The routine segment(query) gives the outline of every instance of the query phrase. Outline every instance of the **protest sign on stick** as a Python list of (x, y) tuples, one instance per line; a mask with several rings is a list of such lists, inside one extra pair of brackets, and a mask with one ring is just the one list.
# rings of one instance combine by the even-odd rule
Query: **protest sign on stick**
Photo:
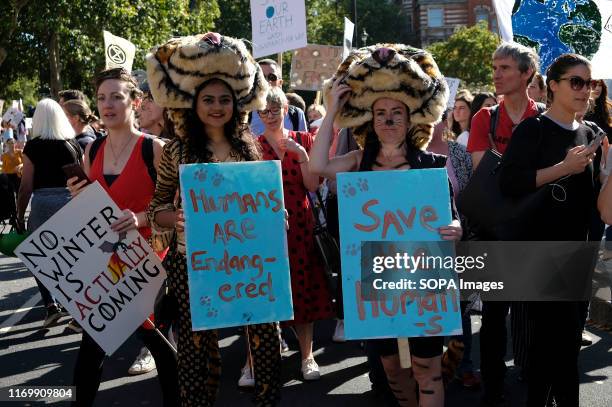
[(280, 161), (259, 162), (194, 164), (180, 166), (180, 179), (185, 220), (185, 233), (192, 326), (194, 330), (200, 330), (286, 320), (292, 319), (293, 315), (281, 171)]
[(449, 97), (447, 103), (447, 109), (450, 109), (454, 107), (455, 99), (460, 83), (460, 79), (454, 78), (446, 77), (444, 78), (447, 83), (449, 90)]
[[(451, 223), (450, 199), (447, 174), (443, 168), (403, 171), (376, 171), (338, 174), (339, 215), (342, 264), (342, 283), (344, 302), (345, 334), (348, 339), (360, 339), (390, 337), (446, 336), (461, 333), (461, 323), (458, 290), (447, 287), (431, 288), (430, 284), (457, 280), (453, 270), (389, 269), (394, 279), (384, 281), (407, 285), (406, 281), (416, 281), (417, 287), (405, 288), (401, 285), (386, 289), (380, 288), (385, 275), (374, 267), (377, 258), (387, 258), (397, 252), (408, 253), (413, 260), (426, 256), (445, 258), (453, 255), (452, 242), (442, 241), (437, 228)], [(420, 279), (425, 280), (426, 288), (421, 287)]]
[(317, 45), (311, 44), (306, 47), (298, 49), (293, 52), (290, 77), (291, 81), (291, 88), (295, 90), (303, 90), (318, 91), (322, 89), (323, 81), (332, 77), (341, 62), (342, 52), (342, 47), (336, 46)]
[(135, 230), (118, 234), (110, 229), (110, 225), (124, 214), (96, 181), (95, 182), (86, 188), (29, 236), (15, 251), (23, 263), (43, 284), (59, 302), (107, 354), (112, 354), (147, 318), (153, 311), (155, 298), (166, 276), (159, 259), (142, 236)]
[(264, 0), (251, 0), (252, 41), (253, 45), (253, 56), (257, 58), (307, 46), (306, 18), (305, 5), (304, 0), (276, 0), (272, 1)]
[(114, 35), (107, 31), (103, 31), (105, 56), (106, 64), (106, 69), (117, 68), (124, 68), (129, 72), (131, 72), (136, 50), (135, 45), (128, 40)]
[(354, 27), (355, 27), (354, 23), (349, 20), (346, 16), (344, 19), (344, 33), (343, 44), (342, 61), (347, 58), (352, 48), (352, 40), (354, 32)]

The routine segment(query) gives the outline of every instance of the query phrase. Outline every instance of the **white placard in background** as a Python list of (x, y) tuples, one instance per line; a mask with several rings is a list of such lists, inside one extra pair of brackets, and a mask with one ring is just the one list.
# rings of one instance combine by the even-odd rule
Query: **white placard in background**
[(350, 52), (352, 48), (352, 41), (354, 30), (354, 24), (349, 19), (345, 17), (344, 20), (344, 32), (343, 49), (342, 60), (346, 59)]
[(136, 50), (135, 45), (128, 40), (114, 35), (107, 31), (103, 31), (105, 56), (106, 62), (106, 69), (117, 68), (124, 68), (129, 72), (131, 72)]
[(445, 77), (445, 79), (448, 85), (449, 89), (449, 98), (447, 104), (447, 110), (453, 108), (454, 106), (456, 94), (457, 94), (460, 82), (460, 79), (455, 78)]
[(251, 0), (252, 39), (253, 47), (253, 56), (257, 58), (295, 49), (304, 48), (307, 44), (306, 19), (305, 4), (304, 0)]

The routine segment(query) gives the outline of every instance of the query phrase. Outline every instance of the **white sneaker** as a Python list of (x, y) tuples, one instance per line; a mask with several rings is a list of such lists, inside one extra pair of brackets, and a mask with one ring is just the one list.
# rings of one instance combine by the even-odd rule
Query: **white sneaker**
[(157, 368), (156, 367), (155, 361), (150, 352), (146, 347), (143, 347), (131, 367), (127, 370), (130, 375), (137, 375), (147, 373)]
[(307, 381), (318, 380), (320, 377), (320, 372), (319, 367), (314, 358), (310, 358), (302, 361), (302, 365), (301, 370), (304, 380)]
[(241, 387), (254, 387), (255, 385), (255, 380), (252, 373), (251, 368), (247, 365), (241, 369), (241, 375), (238, 382), (238, 386)]
[(332, 341), (334, 342), (343, 343), (341, 342), (346, 342), (344, 331), (344, 322), (342, 319), (338, 320), (337, 321), (334, 333), (332, 337)]

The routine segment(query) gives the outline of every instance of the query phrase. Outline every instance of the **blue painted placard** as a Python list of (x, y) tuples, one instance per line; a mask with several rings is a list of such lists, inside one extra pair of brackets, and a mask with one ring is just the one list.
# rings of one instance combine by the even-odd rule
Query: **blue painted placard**
[(185, 232), (192, 326), (194, 330), (199, 330), (287, 320), (293, 319), (293, 314), (280, 161), (262, 161), (256, 162), (194, 164), (180, 166), (180, 178), (183, 207), (185, 218)]
[[(444, 294), (436, 293), (425, 294), (423, 290), (405, 290), (403, 295), (368, 297), (363, 296), (362, 284), (370, 284), (373, 264), (362, 264), (362, 243), (367, 242), (395, 242), (396, 246), (412, 253), (412, 249), (406, 249), (412, 242), (420, 247), (430, 242), (429, 249), (433, 255), (453, 255), (452, 245), (437, 244), (442, 240), (436, 228), (447, 225), (452, 222), (447, 173), (445, 169), (424, 169), (420, 170), (407, 170), (340, 173), (337, 177), (339, 206), (340, 242), (345, 322), (345, 336), (350, 339), (394, 337), (441, 336), (461, 334), (461, 326), (458, 290), (446, 290)], [(406, 277), (413, 280), (419, 277), (419, 273), (413, 274), (407, 273)]]

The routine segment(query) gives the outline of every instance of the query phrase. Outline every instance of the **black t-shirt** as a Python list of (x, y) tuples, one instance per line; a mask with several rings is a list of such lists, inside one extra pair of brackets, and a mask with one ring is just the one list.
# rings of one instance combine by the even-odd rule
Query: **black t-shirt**
[[(517, 126), (502, 159), (503, 164), (500, 175), (500, 188), (504, 194), (515, 196), (523, 196), (536, 190), (536, 171), (553, 166), (563, 161), (568, 151), (575, 146), (586, 145), (594, 136), (592, 129), (581, 123), (576, 130), (567, 130), (544, 116), (526, 119)], [(565, 194), (560, 189), (555, 188), (556, 199), (551, 195), (547, 197), (545, 205), (539, 209), (526, 240), (575, 241), (587, 241), (588, 229), (592, 214), (595, 208), (595, 192), (592, 163), (582, 173), (572, 175), (566, 179), (556, 182), (565, 189)], [(564, 194), (566, 199), (562, 200)]]
[[(66, 187), (67, 179), (62, 169), (63, 165), (78, 162), (75, 152), (82, 156), (82, 150), (76, 140), (51, 140), (36, 138), (27, 142), (23, 152), (33, 164), (34, 168), (33, 183), (33, 189), (62, 187)], [(68, 142), (73, 147), (69, 147)]]

